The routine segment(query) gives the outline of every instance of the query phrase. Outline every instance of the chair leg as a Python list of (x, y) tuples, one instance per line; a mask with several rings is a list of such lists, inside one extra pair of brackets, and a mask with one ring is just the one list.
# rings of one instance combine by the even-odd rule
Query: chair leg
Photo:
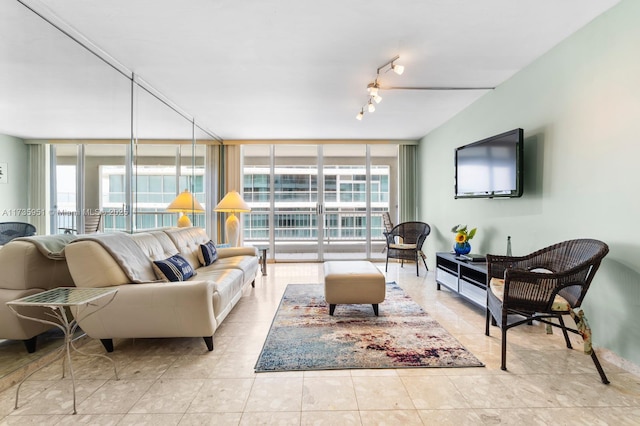
[(603, 384), (608, 384), (610, 383), (606, 376), (598, 359), (594, 350), (592, 348), (591, 357), (601, 378)]
[(389, 258), (388, 253), (386, 259), (385, 272), (388, 272), (388, 262)]
[(419, 264), (418, 257), (416, 254), (415, 264), (416, 262), (416, 273), (419, 278)]
[(426, 269), (426, 271), (429, 271), (428, 268), (426, 261), (426, 256), (422, 255), (421, 256), (421, 257), (423, 261), (424, 265)]
[(486, 323), (485, 334), (486, 336), (490, 336), (490, 322), (491, 314), (488, 308), (486, 308)]
[(572, 347), (567, 331), (565, 324), (561, 315), (558, 316), (559, 323), (561, 327), (565, 340), (567, 347), (567, 348), (572, 349)]
[(506, 366), (506, 343), (507, 345), (506, 338), (507, 331), (505, 328), (501, 328), (502, 335), (501, 360), (501, 370), (505, 371), (507, 369)]

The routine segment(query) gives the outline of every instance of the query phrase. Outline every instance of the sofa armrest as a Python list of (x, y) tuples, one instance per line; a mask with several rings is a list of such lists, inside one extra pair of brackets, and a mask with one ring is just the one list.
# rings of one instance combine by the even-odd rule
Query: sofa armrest
[(240, 247), (218, 248), (217, 250), (219, 258), (223, 258), (237, 256), (254, 256), (258, 257), (258, 252), (257, 248), (248, 246), (246, 247)]

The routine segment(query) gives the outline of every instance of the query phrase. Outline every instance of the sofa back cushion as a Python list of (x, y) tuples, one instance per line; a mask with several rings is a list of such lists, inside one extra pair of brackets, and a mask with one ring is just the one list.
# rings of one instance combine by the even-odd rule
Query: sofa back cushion
[(166, 233), (162, 231), (152, 231), (150, 232), (145, 232), (133, 234), (130, 236), (134, 241), (142, 250), (149, 259), (153, 261), (166, 259), (178, 253), (178, 250)]
[(200, 262), (198, 258), (198, 253), (200, 250), (200, 244), (206, 244), (210, 239), (204, 229), (196, 227), (190, 227), (186, 228), (178, 228), (168, 229), (164, 231), (171, 240), (179, 252), (191, 265), (195, 270), (200, 266)]
[(66, 260), (62, 257), (58, 260), (54, 260), (47, 257), (30, 241), (13, 240), (2, 247), (0, 251), (0, 288), (6, 289), (21, 290), (33, 288), (49, 289), (61, 286), (74, 286)]

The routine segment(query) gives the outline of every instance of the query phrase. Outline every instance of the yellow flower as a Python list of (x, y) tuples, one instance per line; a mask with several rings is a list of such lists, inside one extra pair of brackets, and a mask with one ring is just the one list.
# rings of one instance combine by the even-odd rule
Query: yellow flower
[(456, 243), (460, 243), (458, 244), (465, 243), (467, 239), (467, 238), (463, 233), (457, 233), (455, 239)]

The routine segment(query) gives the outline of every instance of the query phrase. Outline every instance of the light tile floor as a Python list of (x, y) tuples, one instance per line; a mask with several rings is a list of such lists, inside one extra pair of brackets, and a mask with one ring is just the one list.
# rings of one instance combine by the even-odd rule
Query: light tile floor
[[(576, 335), (574, 351), (566, 349), (560, 334), (546, 335), (542, 326), (522, 326), (509, 331), (508, 372), (500, 371), (500, 342), (498, 330), (493, 328), (491, 337), (484, 336), (484, 311), (445, 291), (436, 291), (433, 271), (416, 278), (414, 266), (390, 265), (386, 280), (395, 281), (485, 364), (484, 368), (370, 370), (351, 370), (255, 374), (253, 368), (286, 285), (290, 283), (316, 283), (322, 281), (322, 265), (312, 263), (268, 264), (268, 276), (258, 276), (255, 287), (248, 290), (214, 336), (215, 351), (207, 352), (202, 338), (117, 340), (113, 357), (118, 365), (120, 380), (115, 380), (109, 363), (95, 358), (76, 357), (78, 415), (72, 415), (71, 380), (60, 378), (60, 363), (49, 366), (29, 379), (22, 387), (20, 408), (13, 410), (15, 387), (0, 393), (0, 424), (188, 425), (251, 425), (266, 424), (299, 425), (440, 425), (485, 424), (640, 425), (640, 378), (605, 362), (604, 367), (612, 384), (602, 385), (589, 357), (581, 352), (581, 343)], [(100, 342), (90, 341), (83, 349), (103, 353)]]

